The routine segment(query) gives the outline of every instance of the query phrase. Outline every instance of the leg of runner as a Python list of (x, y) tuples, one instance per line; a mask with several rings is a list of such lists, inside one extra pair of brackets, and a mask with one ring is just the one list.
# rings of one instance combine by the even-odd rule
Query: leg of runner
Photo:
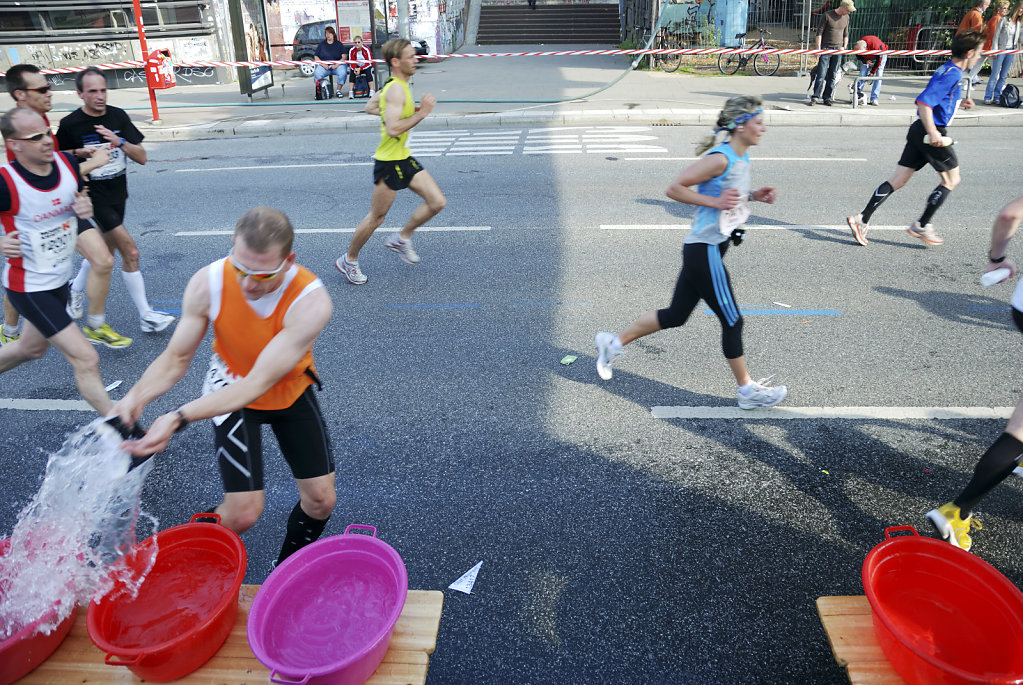
[(0, 330), (0, 345), (6, 344), (19, 338), (18, 328), (20, 316), (9, 300), (5, 292), (4, 301), (4, 318), (2, 330)]
[(359, 285), (367, 283), (368, 278), (361, 270), (358, 263), (358, 254), (373, 233), (383, 222), (397, 193), (387, 186), (384, 181), (380, 180), (374, 185), (370, 210), (357, 227), (348, 248), (347, 253), (335, 261), (336, 268), (353, 284)]
[(278, 559), (278, 564), (296, 551), (319, 538), (327, 524), (336, 503), (335, 477), (333, 472), (316, 478), (296, 479), (301, 501), (293, 509), (287, 525), (287, 532)]
[(852, 216), (847, 217), (847, 222), (857, 242), (865, 247), (868, 243), (866, 236), (868, 225), (874, 211), (896, 191), (905, 185), (915, 172), (914, 169), (898, 165), (893, 175), (876, 189), (862, 212)]
[(43, 357), (49, 346), (47, 339), (33, 326), (26, 320), (24, 324), (23, 334), (17, 339), (0, 347), (0, 373), (10, 370), (26, 362)]
[(74, 371), (76, 384), (82, 397), (104, 417), (110, 411), (112, 404), (106, 391), (99, 372), (99, 355), (77, 326), (72, 324), (50, 338), (49, 342), (60, 351), (71, 364)]
[(221, 516), (221, 523), (240, 535), (253, 526), (258, 520), (263, 511), (265, 504), (265, 496), (262, 490), (243, 492), (229, 492), (225, 493), (223, 502), (214, 511)]
[(148, 301), (146, 294), (144, 280), (140, 271), (138, 262), (139, 254), (138, 248), (128, 231), (122, 224), (103, 235), (112, 252), (115, 248), (122, 256), (122, 277), (126, 287), (139, 313), (141, 329), (145, 332), (156, 332), (165, 330), (176, 318), (164, 312), (154, 311)]
[(909, 234), (922, 240), (929, 245), (939, 245), (943, 244), (943, 239), (936, 235), (931, 220), (934, 214), (961, 180), (958, 166), (946, 171), (940, 171), (941, 183), (929, 194), (922, 217), (909, 228)]
[(446, 199), (435, 181), (428, 171), (424, 170), (415, 174), (409, 184), (409, 188), (422, 197), (424, 202), (418, 206), (400, 232), (401, 239), (407, 240), (411, 238), (413, 231), (445, 208), (446, 204)]

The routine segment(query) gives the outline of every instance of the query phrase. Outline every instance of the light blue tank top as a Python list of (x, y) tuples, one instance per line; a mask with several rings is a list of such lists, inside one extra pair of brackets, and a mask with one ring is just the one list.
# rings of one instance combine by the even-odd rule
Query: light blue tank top
[[(697, 189), (700, 194), (717, 197), (725, 190), (736, 187), (741, 195), (748, 196), (751, 190), (751, 168), (748, 153), (739, 156), (728, 142), (719, 144), (705, 154), (724, 154), (728, 160), (728, 166), (723, 174), (700, 184)], [(728, 237), (721, 232), (719, 226), (720, 210), (707, 207), (699, 206), (692, 227), (684, 241), (686, 244), (695, 243), (703, 243), (715, 245), (725, 241)]]

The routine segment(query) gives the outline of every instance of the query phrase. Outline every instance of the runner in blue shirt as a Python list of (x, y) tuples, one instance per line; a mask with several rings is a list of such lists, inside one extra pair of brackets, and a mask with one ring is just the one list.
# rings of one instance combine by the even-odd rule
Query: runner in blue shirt
[[(857, 243), (867, 246), (867, 225), (873, 213), (892, 193), (905, 185), (916, 171), (929, 164), (938, 172), (941, 181), (928, 197), (923, 215), (906, 230), (910, 235), (921, 240), (927, 245), (942, 245), (943, 239), (937, 236), (930, 221), (937, 210), (960, 181), (959, 163), (953, 147), (943, 143), (947, 127), (953, 119), (960, 104), (967, 110), (975, 106), (971, 98), (962, 99), (961, 82), (965, 73), (980, 59), (984, 36), (981, 32), (968, 31), (955, 35), (951, 45), (952, 58), (934, 73), (925, 89), (915, 101), (919, 118), (909, 127), (907, 141), (894, 174), (877, 188), (861, 213), (847, 217), (847, 222)], [(927, 135), (929, 143), (923, 142)]]

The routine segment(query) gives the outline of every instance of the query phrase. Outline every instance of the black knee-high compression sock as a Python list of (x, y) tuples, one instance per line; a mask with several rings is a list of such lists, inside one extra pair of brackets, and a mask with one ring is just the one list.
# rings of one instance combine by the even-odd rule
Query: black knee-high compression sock
[(932, 191), (927, 200), (924, 211), (920, 218), (919, 222), (922, 228), (930, 223), (931, 219), (936, 211), (940, 207), (951, 192), (951, 190), (940, 184)]
[(297, 550), (317, 540), (324, 530), (329, 518), (323, 520), (312, 518), (303, 511), (299, 502), (294, 508), (288, 520), (286, 536), (283, 543), (277, 563), (279, 564)]
[(961, 509), (961, 516), (964, 520), (985, 495), (1012, 473), (1018, 459), (1023, 452), (1023, 443), (1008, 433), (1003, 433), (982, 456), (975, 468), (974, 476), (953, 503)]
[(862, 216), (865, 223), (869, 221), (873, 213), (895, 190), (886, 179), (875, 191), (862, 212)]

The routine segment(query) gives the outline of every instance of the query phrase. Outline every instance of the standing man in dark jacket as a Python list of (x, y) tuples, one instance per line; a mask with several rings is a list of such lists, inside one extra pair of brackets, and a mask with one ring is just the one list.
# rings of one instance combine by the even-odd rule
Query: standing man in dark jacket
[[(336, 33), (333, 27), (327, 26), (325, 30), (325, 40), (319, 43), (314, 54), (316, 59), (328, 62), (336, 62), (344, 59), (346, 55), (344, 46), (336, 37)], [(328, 74), (334, 74), (336, 78), (337, 97), (342, 98), (342, 87), (346, 80), (348, 68), (345, 63), (337, 63), (328, 68), (321, 64), (316, 65), (314, 71), (314, 79), (317, 81), (328, 76)]]
[[(849, 15), (855, 8), (853, 0), (843, 0), (838, 8), (825, 14), (817, 31), (815, 44), (817, 49), (846, 49), (848, 45)], [(823, 92), (823, 103), (828, 106), (832, 106), (837, 73), (841, 66), (843, 56), (838, 54), (826, 54), (819, 57), (820, 74), (810, 101), (811, 106), (817, 103)]]

